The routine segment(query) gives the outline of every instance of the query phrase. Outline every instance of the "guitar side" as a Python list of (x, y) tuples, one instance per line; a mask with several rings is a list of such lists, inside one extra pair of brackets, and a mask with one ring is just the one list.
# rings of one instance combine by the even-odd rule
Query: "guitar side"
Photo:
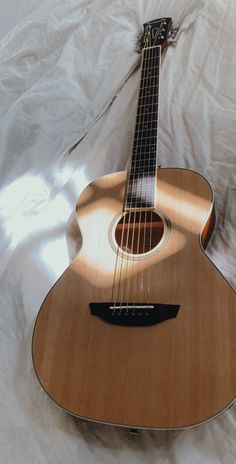
[(196, 425), (215, 417), (232, 403), (236, 395), (236, 300), (234, 290), (202, 250), (212, 232), (213, 216), (213, 205), (212, 192), (206, 180), (195, 172), (183, 169), (160, 169), (158, 173), (158, 194), (156, 200), (156, 210), (163, 219), (164, 229), (163, 240), (149, 252), (131, 259), (121, 258), (124, 267), (119, 268), (121, 292), (125, 293), (128, 289), (138, 302), (148, 301), (166, 304), (181, 305), (175, 318), (147, 327), (126, 327), (110, 324), (91, 314), (89, 304), (93, 301), (99, 302), (110, 301), (114, 288), (114, 274), (116, 270), (118, 247), (115, 237), (115, 229), (122, 211), (126, 176), (125, 172), (105, 176), (91, 183), (81, 195), (77, 208), (77, 216), (83, 239), (82, 247), (78, 255), (46, 297), (36, 320), (32, 345), (34, 367), (40, 382), (46, 392), (58, 405), (71, 414), (90, 420), (131, 427), (154, 428), (176, 428)]

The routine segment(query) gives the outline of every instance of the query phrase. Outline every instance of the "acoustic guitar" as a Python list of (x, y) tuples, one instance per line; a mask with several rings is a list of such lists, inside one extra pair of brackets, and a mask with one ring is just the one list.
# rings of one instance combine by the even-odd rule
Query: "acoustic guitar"
[(33, 363), (38, 378), (44, 390), (54, 402), (70, 414), (89, 420), (132, 428), (171, 429), (196, 425), (207, 421), (218, 415), (233, 403), (236, 395), (236, 300), (234, 290), (204, 252), (214, 226), (213, 194), (210, 185), (202, 175), (188, 169), (170, 168), (159, 168), (157, 158), (157, 141), (159, 94), (159, 76), (162, 50), (174, 41), (175, 34), (170, 17), (145, 23), (141, 44), (141, 75), (132, 153), (128, 171), (110, 174), (95, 180), (82, 193), (77, 205), (77, 217), (83, 240), (81, 249), (69, 267), (49, 292), (41, 307), (35, 325), (32, 344)]

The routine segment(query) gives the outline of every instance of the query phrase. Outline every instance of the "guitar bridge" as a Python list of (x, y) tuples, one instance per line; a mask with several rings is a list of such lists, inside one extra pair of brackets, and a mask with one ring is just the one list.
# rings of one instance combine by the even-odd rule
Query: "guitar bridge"
[(179, 309), (180, 305), (164, 304), (156, 303), (158, 304), (126, 303), (122, 302), (122, 303), (103, 302), (101, 303), (89, 303), (91, 314), (99, 317), (105, 321), (116, 325), (133, 326), (147, 326), (157, 324), (176, 317)]

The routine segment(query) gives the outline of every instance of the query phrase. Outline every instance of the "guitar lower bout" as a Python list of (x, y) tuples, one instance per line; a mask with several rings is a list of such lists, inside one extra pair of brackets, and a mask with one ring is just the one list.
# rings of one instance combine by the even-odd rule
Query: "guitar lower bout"
[[(228, 407), (234, 400), (236, 391), (236, 301), (233, 289), (206, 255), (203, 250), (211, 232), (214, 217), (212, 192), (206, 180), (195, 172), (183, 169), (160, 169), (158, 173), (158, 193), (154, 212), (141, 211), (135, 218), (133, 213), (121, 214), (125, 188), (126, 172), (116, 173), (98, 179), (90, 184), (81, 195), (77, 208), (77, 216), (83, 239), (82, 247), (78, 255), (51, 290), (42, 305), (35, 326), (32, 346), (35, 371), (44, 390), (61, 407), (73, 415), (98, 422), (138, 428), (163, 429), (186, 427), (202, 423), (216, 416)], [(148, 231), (154, 222), (155, 239), (145, 241), (143, 226), (146, 219)], [(106, 320), (106, 310), (112, 320)], [(132, 239), (125, 233), (129, 228)], [(144, 243), (141, 249), (140, 236)]]

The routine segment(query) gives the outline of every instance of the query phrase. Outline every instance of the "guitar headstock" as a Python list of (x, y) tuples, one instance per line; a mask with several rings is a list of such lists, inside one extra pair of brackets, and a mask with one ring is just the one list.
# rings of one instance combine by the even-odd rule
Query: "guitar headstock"
[(153, 20), (148, 22), (143, 25), (144, 31), (142, 35), (139, 40), (138, 52), (141, 53), (142, 49), (143, 49), (155, 46), (161, 46), (162, 52), (168, 45), (175, 45), (176, 41), (175, 42), (175, 37), (178, 31), (178, 28), (172, 28), (172, 19), (167, 17), (168, 18), (164, 18)]

